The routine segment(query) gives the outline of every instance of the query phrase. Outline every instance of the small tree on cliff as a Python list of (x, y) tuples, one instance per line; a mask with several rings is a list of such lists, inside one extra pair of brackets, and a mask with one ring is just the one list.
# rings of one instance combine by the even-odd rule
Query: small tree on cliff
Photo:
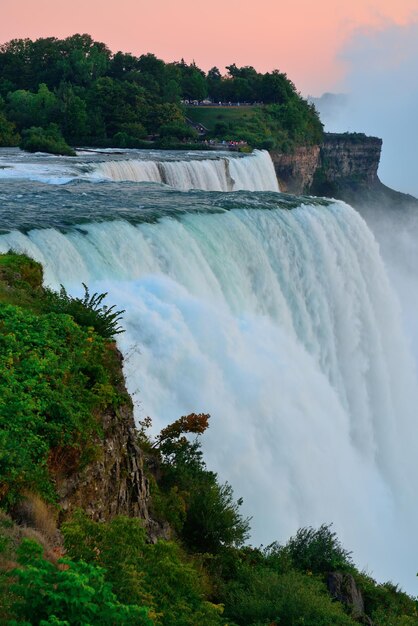
[[(182, 417), (162, 430), (153, 445), (161, 456), (162, 479), (160, 483), (164, 493), (173, 496), (174, 491), (184, 511), (182, 523), (177, 529), (186, 545), (193, 551), (217, 553), (223, 546), (240, 545), (249, 537), (249, 519), (242, 516), (239, 510), (243, 499), (235, 501), (232, 488), (228, 483), (219, 484), (216, 473), (209, 471), (202, 457), (201, 444), (198, 438), (205, 432), (209, 424), (209, 414), (193, 414)], [(190, 433), (197, 434), (196, 438), (190, 441), (186, 435)]]

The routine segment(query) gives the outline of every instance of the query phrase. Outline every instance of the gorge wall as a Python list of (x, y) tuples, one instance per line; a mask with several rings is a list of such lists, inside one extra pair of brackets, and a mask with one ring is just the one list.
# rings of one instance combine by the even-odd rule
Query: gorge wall
[(375, 137), (370, 137), (360, 133), (347, 133), (341, 134), (325, 133), (323, 143), (319, 146), (302, 146), (290, 154), (271, 152), (271, 154), (281, 191), (298, 195), (303, 194), (331, 197), (343, 200), (361, 210), (363, 206), (387, 207), (397, 209), (413, 205), (418, 207), (418, 201), (412, 196), (396, 191), (385, 186), (378, 177), (378, 170), (382, 147), (382, 139)]
[(377, 171), (379, 164), (382, 145), (381, 139), (360, 134), (330, 134), (326, 133), (322, 145), (301, 147), (292, 154), (286, 154), (274, 152), (271, 154), (281, 189), (286, 192), (298, 194), (309, 193), (313, 194), (339, 197), (345, 187), (372, 186), (378, 183)]

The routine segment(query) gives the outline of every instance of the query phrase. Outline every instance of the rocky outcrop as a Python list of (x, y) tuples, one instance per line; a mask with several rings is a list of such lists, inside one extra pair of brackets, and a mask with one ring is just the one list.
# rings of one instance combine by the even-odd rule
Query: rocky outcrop
[(350, 607), (353, 617), (359, 617), (363, 615), (365, 610), (363, 598), (361, 592), (358, 588), (352, 575), (351, 574), (336, 572), (328, 573), (327, 586), (331, 596), (335, 599)]
[(325, 134), (323, 143), (320, 150), (320, 160), (319, 167), (316, 173), (316, 178), (320, 175), (323, 180), (337, 185), (341, 183), (345, 184), (351, 181), (361, 182), (368, 185), (372, 185), (378, 181), (377, 174), (382, 146), (382, 139), (375, 137), (370, 137), (358, 133), (348, 134)]
[[(122, 381), (120, 390), (127, 399), (125, 403), (115, 409), (105, 411), (100, 417), (102, 429), (101, 435), (97, 438), (97, 458), (93, 459), (82, 469), (76, 472), (65, 470), (72, 465), (65, 457), (65, 450), (60, 454), (64, 455), (53, 462), (55, 483), (59, 499), (61, 521), (69, 517), (74, 510), (82, 509), (93, 519), (97, 521), (109, 520), (117, 515), (124, 515), (143, 519), (151, 541), (163, 538), (169, 538), (170, 532), (168, 524), (162, 524), (151, 518), (149, 510), (149, 484), (144, 472), (144, 455), (138, 444), (138, 434), (135, 427), (132, 406)], [(120, 365), (122, 369), (122, 357), (118, 351)]]
[(382, 144), (382, 140), (377, 138), (355, 133), (356, 134), (325, 134), (322, 145), (300, 147), (290, 154), (275, 152), (270, 153), (272, 158), (281, 190), (288, 193), (321, 195), (338, 197), (340, 188), (362, 185), (371, 186), (378, 182), (377, 174)]
[(313, 183), (315, 173), (319, 166), (320, 146), (307, 146), (297, 148), (291, 154), (276, 152), (270, 152), (281, 191), (298, 195), (307, 192), (311, 187)]
[(398, 192), (383, 185), (377, 176), (382, 146), (382, 139), (375, 137), (370, 137), (360, 133), (349, 133), (339, 134), (325, 133), (323, 143), (319, 146), (310, 146), (300, 147), (290, 154), (275, 152), (270, 152), (281, 191), (298, 195), (303, 194), (330, 197), (343, 200), (359, 209), (372, 206), (398, 209), (413, 205), (418, 209), (418, 201), (412, 196)]
[(345, 605), (349, 610), (353, 618), (361, 623), (369, 626), (373, 626), (373, 623), (365, 613), (365, 606), (362, 594), (351, 574), (338, 572), (332, 572), (328, 574), (327, 585), (331, 597)]

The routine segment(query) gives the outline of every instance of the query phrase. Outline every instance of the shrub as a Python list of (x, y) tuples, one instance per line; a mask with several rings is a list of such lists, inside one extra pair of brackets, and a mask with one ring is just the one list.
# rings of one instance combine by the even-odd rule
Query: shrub
[[(243, 518), (239, 511), (242, 500), (234, 501), (232, 487), (227, 484), (219, 484), (215, 473), (208, 471), (202, 457), (200, 442), (196, 439), (191, 442), (185, 437), (184, 433), (202, 434), (207, 429), (209, 414), (192, 414), (181, 418), (163, 430), (155, 444), (161, 455), (162, 461), (162, 478), (160, 482), (161, 491), (166, 493), (168, 498), (172, 498), (174, 488), (177, 501), (182, 499), (184, 509), (183, 526), (177, 529), (186, 545), (194, 551), (215, 553), (224, 546), (241, 545), (249, 535), (249, 519)], [(175, 508), (178, 521), (178, 504)]]
[(198, 134), (195, 129), (185, 124), (173, 122), (173, 123), (164, 124), (160, 127), (159, 132), (161, 138), (170, 138), (182, 141), (186, 140), (194, 139), (198, 139)]
[(47, 128), (37, 127), (32, 127), (23, 131), (20, 146), (21, 149), (29, 152), (44, 152), (57, 155), (72, 156), (76, 156), (75, 152), (65, 141), (57, 125), (55, 124), (50, 124)]
[(108, 347), (105, 341), (90, 328), (81, 328), (69, 316), (53, 313), (38, 315), (11, 305), (3, 305), (0, 309), (0, 495), (10, 506), (23, 490), (34, 492), (49, 500), (54, 500), (54, 491), (50, 473), (57, 451), (64, 450), (72, 461), (70, 466), (65, 469), (71, 472), (90, 459), (100, 430), (95, 411), (120, 402), (120, 397), (115, 387), (116, 356)]
[(80, 561), (76, 563), (68, 559), (60, 559), (58, 567), (43, 557), (42, 548), (33, 541), (23, 540), (19, 550), (19, 567), (12, 570), (11, 575), (17, 581), (11, 586), (18, 599), (12, 608), (18, 620), (10, 622), (10, 626), (21, 624), (48, 624), (77, 625), (90, 624), (94, 626), (154, 626), (148, 615), (149, 608), (121, 604), (113, 593), (111, 585), (105, 581), (105, 571), (100, 567)]
[(127, 603), (145, 604), (151, 608), (155, 623), (164, 626), (215, 626), (222, 624), (218, 608), (204, 599), (205, 577), (195, 567), (178, 545), (171, 542), (160, 541), (155, 544), (147, 543), (145, 531), (140, 520), (124, 517), (118, 517), (107, 523), (95, 523), (80, 512), (72, 521), (64, 524), (62, 529), (67, 550), (73, 558), (85, 560), (105, 568), (107, 580), (110, 581), (119, 599)]
[(278, 624), (288, 625), (321, 626), (354, 626), (355, 622), (345, 614), (341, 604), (333, 602), (328, 593), (324, 583), (312, 576), (293, 571), (281, 574), (271, 569), (266, 562), (251, 550), (236, 553), (235, 564), (231, 570), (231, 563), (228, 564), (228, 573), (219, 584), (219, 599), (225, 606), (225, 615), (241, 626), (270, 626)]
[(111, 339), (117, 334), (123, 333), (124, 331), (119, 324), (124, 310), (115, 311), (115, 305), (109, 307), (102, 304), (108, 293), (99, 293), (90, 294), (88, 287), (82, 282), (85, 292), (82, 298), (70, 296), (62, 285), (59, 293), (49, 290), (45, 290), (45, 306), (51, 311), (71, 315), (76, 323), (87, 328), (93, 328), (98, 334), (107, 339)]
[(289, 556), (295, 568), (304, 572), (308, 571), (314, 573), (326, 573), (330, 571), (341, 570), (347, 570), (352, 568), (351, 552), (344, 549), (337, 537), (336, 533), (331, 530), (331, 525), (322, 524), (318, 530), (309, 527), (300, 529), (295, 536), (291, 538), (285, 546), (285, 550)]
[(18, 145), (20, 138), (19, 134), (16, 131), (15, 125), (7, 119), (5, 115), (0, 111), (0, 147), (5, 147), (14, 146)]

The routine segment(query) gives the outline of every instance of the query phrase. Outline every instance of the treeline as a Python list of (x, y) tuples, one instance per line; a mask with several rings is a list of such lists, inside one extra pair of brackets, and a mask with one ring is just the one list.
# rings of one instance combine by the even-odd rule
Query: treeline
[[(186, 124), (185, 102), (209, 99), (215, 102), (239, 102), (262, 103), (267, 111), (264, 134), (270, 141), (271, 147), (291, 147), (298, 143), (317, 143), (322, 137), (322, 127), (314, 107), (302, 98), (286, 75), (278, 71), (262, 74), (251, 67), (228, 66), (225, 76), (215, 66), (207, 74), (193, 63), (178, 62), (166, 63), (152, 54), (144, 54), (138, 57), (128, 53), (118, 52), (113, 54), (105, 44), (94, 40), (88, 35), (77, 34), (67, 38), (16, 39), (0, 46), (0, 146), (16, 145), (20, 140), (20, 136), (32, 128), (45, 129), (54, 124), (67, 142), (74, 145), (83, 144), (133, 146), (157, 136), (165, 140), (196, 141), (197, 135), (193, 128)], [(224, 129), (224, 135), (216, 138), (227, 139), (231, 129)], [(244, 124), (241, 134), (247, 132)], [(246, 138), (235, 136), (237, 140)]]

